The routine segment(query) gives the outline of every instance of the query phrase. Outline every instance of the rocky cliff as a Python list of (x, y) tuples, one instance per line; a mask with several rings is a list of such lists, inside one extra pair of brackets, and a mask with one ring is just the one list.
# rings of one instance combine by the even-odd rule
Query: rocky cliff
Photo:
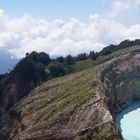
[(114, 113), (119, 112), (123, 109), (135, 102), (135, 101), (140, 99), (140, 51), (139, 47), (137, 47), (133, 50), (132, 50), (128, 53), (122, 55), (109, 61), (110, 62), (105, 63), (98, 74), (99, 74), (99, 78), (102, 84), (101, 83), (103, 90), (104, 88), (104, 94), (109, 98), (112, 105), (113, 111)]
[(47, 82), (39, 86), (33, 90), (10, 110), (9, 114), (5, 114), (1, 119), (0, 130), (0, 137), (4, 139), (19, 140), (86, 140), (122, 140), (121, 134), (117, 128), (114, 121), (116, 113), (120, 111), (134, 102), (140, 98), (140, 92), (139, 94), (140, 86), (140, 47), (136, 46), (129, 49), (122, 50), (111, 55), (107, 57), (104, 62), (86, 70), (79, 72), (63, 77), (54, 79)]

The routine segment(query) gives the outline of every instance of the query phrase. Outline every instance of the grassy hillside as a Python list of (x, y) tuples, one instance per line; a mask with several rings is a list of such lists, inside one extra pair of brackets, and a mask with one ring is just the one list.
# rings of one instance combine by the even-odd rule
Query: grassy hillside
[[(66, 109), (72, 105), (76, 105), (76, 104), (84, 101), (88, 98), (96, 96), (96, 87), (99, 83), (96, 80), (96, 75), (103, 63), (108, 61), (112, 59), (123, 55), (129, 53), (127, 52), (132, 52), (138, 49), (139, 47), (140, 46), (135, 46), (128, 49), (124, 49), (116, 52), (107, 56), (105, 56), (99, 57), (99, 59), (95, 61), (89, 59), (82, 61), (77, 62), (76, 64), (72, 66), (74, 70), (74, 73), (69, 75), (53, 79), (48, 81), (34, 89), (33, 89), (28, 97), (28, 100), (26, 100), (20, 104), (19, 108), (26, 106), (25, 108), (24, 108), (27, 113), (31, 105), (32, 105), (36, 104), (40, 111), (41, 107), (48, 106), (51, 108), (54, 106), (59, 109), (62, 107), (56, 106), (54, 105), (58, 103), (58, 102), (62, 103), (66, 99), (72, 98), (73, 99), (66, 104), (69, 106), (61, 106)], [(55, 114), (55, 111), (59, 111), (57, 110), (50, 110), (50, 114)], [(55, 97), (53, 98), (47, 98), (51, 96), (52, 96), (55, 95)], [(51, 104), (51, 101), (53, 101), (53, 104)], [(41, 119), (42, 118), (38, 116), (38, 118), (40, 118)], [(47, 103), (45, 100), (47, 100), (48, 99)], [(33, 103), (35, 104), (30, 104)]]
[[(85, 54), (81, 54), (76, 57), (68, 56), (64, 58), (60, 57), (56, 59), (51, 59), (48, 54), (41, 52), (42, 53), (33, 52), (30, 54), (26, 54), (26, 57), (21, 60), (10, 73), (4, 75), (0, 75), (0, 121), (7, 124), (0, 126), (2, 129), (2, 135), (7, 136), (15, 140), (21, 138), (22, 140), (33, 139), (39, 140), (42, 139), (48, 139), (51, 135), (53, 139), (57, 138), (62, 139), (68, 137), (70, 140), (76, 137), (76, 140), (96, 139), (115, 140), (120, 140), (111, 114), (106, 103), (105, 97), (102, 93), (105, 91), (100, 86), (102, 81), (97, 78), (101, 67), (111, 59), (112, 65), (113, 67), (113, 60), (122, 56), (130, 52), (133, 54), (136, 50), (138, 54), (140, 46), (131, 46), (130, 45), (140, 44), (139, 40), (133, 41), (125, 41), (116, 46), (110, 46), (105, 48), (99, 53), (91, 52), (90, 55)], [(113, 82), (104, 81), (106, 86)], [(115, 98), (114, 93), (112, 95), (114, 100)], [(107, 50), (111, 48), (111, 53)], [(114, 72), (113, 74), (110, 78), (114, 77)], [(105, 90), (109, 90), (111, 86)], [(119, 91), (122, 95), (122, 90)], [(93, 134), (94, 130), (97, 132)], [(0, 132), (0, 138), (1, 136), (1, 130)], [(86, 134), (88, 130), (89, 134)], [(106, 78), (108, 78), (109, 73)], [(18, 133), (19, 131), (23, 132)]]
[[(135, 65), (139, 66), (138, 62), (139, 58), (140, 46), (132, 46), (134, 47), (127, 48), (120, 50), (108, 55), (98, 57), (98, 59), (94, 60), (88, 59), (81, 61), (76, 62), (75, 64), (70, 66), (73, 70), (71, 74), (57, 78), (54, 78), (37, 87), (29, 92), (29, 94), (16, 103), (14, 107), (10, 109), (10, 117), (15, 124), (9, 125), (9, 122), (10, 121), (6, 121), (8, 125), (4, 126), (9, 128), (4, 130), (8, 130), (8, 132), (4, 132), (12, 139), (16, 140), (20, 139), (23, 140), (32, 139), (41, 140), (51, 139), (88, 140), (102, 140), (100, 139), (109, 140), (120, 140), (121, 138), (116, 127), (114, 123), (114, 119), (109, 109), (114, 105), (108, 103), (108, 98), (113, 99), (112, 102), (118, 101), (115, 95), (119, 95), (123, 93), (119, 86), (127, 87), (129, 84), (122, 85), (122, 80), (125, 84), (124, 77), (129, 79), (130, 75), (129, 71), (131, 66), (131, 62), (133, 61), (134, 68), (132, 72), (132, 79), (134, 77), (133, 72), (137, 72)], [(118, 88), (120, 88), (120, 92), (116, 93)], [(139, 73), (134, 76), (138, 77)], [(127, 67), (126, 71), (123, 70)], [(124, 72), (127, 74), (121, 74)], [(117, 82), (120, 80), (120, 83)], [(115, 79), (118, 77), (119, 79)], [(121, 97), (125, 96), (118, 96)], [(101, 73), (102, 77), (100, 75)]]
[[(95, 62), (89, 59), (82, 61), (80, 61), (73, 65), (74, 73), (69, 75), (53, 79), (48, 81), (32, 90), (29, 95), (20, 101), (13, 109), (17, 112), (21, 112), (22, 124), (26, 129), (21, 132), (17, 134), (16, 139), (20, 138), (24, 140), (33, 138), (38, 139), (46, 139), (50, 137), (53, 139), (58, 138), (62, 139), (68, 137), (70, 140), (76, 137), (77, 140), (88, 140), (86, 139), (94, 140), (98, 140), (102, 139), (107, 140), (119, 140), (121, 139), (114, 124), (112, 116), (105, 101), (106, 100), (104, 94), (99, 95), (105, 91), (100, 88), (101, 81), (97, 78), (97, 74), (103, 67), (103, 65), (109, 61), (113, 64), (113, 59), (119, 58), (117, 59), (119, 60), (123, 59), (127, 62), (125, 55), (133, 53), (137, 50), (137, 54), (139, 51), (139, 46), (135, 46), (133, 47), (121, 50), (106, 56), (100, 56)], [(120, 64), (119, 69), (123, 68), (123, 62), (119, 61)], [(113, 72), (113, 76), (115, 73), (115, 68)], [(110, 71), (107, 71), (106, 74), (110, 73)], [(118, 67), (117, 62), (115, 67)], [(112, 81), (115, 79), (113, 77)]]
[[(63, 136), (69, 135), (69, 133), (73, 133), (70, 137), (71, 140), (75, 132), (76, 133), (81, 133), (77, 138), (80, 140), (93, 139), (97, 140), (101, 138), (112, 140), (116, 137), (116, 131), (111, 121), (109, 122), (105, 122), (106, 118), (108, 121), (112, 118), (108, 117), (109, 114), (104, 107), (104, 105), (98, 94), (96, 94), (98, 90), (98, 82), (96, 79), (96, 72), (100, 69), (100, 65), (93, 67), (88, 69), (81, 72), (77, 72), (64, 77), (54, 79), (47, 82), (39, 86), (33, 90), (31, 92), (27, 97), (18, 103), (14, 109), (18, 112), (21, 112), (22, 122), (27, 131), (24, 131), (17, 136), (23, 139), (37, 138), (41, 137), (42, 139), (46, 139), (50, 137), (48, 134), (53, 134), (55, 140), (55, 137), (59, 137), (63, 139)], [(83, 128), (90, 127), (94, 124), (95, 129), (100, 121), (100, 125), (105, 124), (103, 130), (95, 135), (88, 136), (85, 132), (80, 132)], [(54, 133), (55, 130), (55, 135)]]
[(81, 61), (76, 62), (74, 65), (72, 65), (73, 72), (81, 71), (82, 70), (93, 67), (99, 64), (101, 64), (112, 59), (113, 58), (120, 56), (134, 50), (136, 50), (136, 48), (140, 48), (140, 46), (138, 45), (136, 46), (130, 46), (132, 47), (122, 49), (108, 55), (102, 56), (100, 56), (96, 59), (98, 60), (93, 60), (89, 59)]

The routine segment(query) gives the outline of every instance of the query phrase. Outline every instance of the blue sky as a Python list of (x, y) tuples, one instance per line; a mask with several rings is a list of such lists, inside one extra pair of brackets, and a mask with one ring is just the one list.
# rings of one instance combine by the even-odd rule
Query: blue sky
[(31, 14), (32, 16), (37, 17), (51, 19), (59, 18), (60, 19), (67, 19), (71, 17), (75, 17), (79, 19), (83, 20), (87, 19), (90, 14), (103, 13), (108, 8), (107, 5), (99, 0), (0, 0), (0, 8), (5, 10), (9, 15), (14, 16), (21, 16), (25, 13)]
[[(115, 3), (118, 1), (122, 1), (121, 2), (123, 6), (120, 6), (120, 8), (124, 8), (127, 12), (123, 13), (123, 9), (121, 12), (122, 16), (114, 17), (121, 22), (129, 25), (132, 24), (137, 23), (140, 21), (139, 16), (140, 11), (140, 7), (133, 7), (129, 8), (128, 7), (129, 11), (127, 11), (127, 9), (124, 4), (124, 3), (127, 4), (127, 3), (132, 5), (139, 5), (139, 0), (6, 0), (0, 0), (0, 8), (5, 10), (8, 15), (12, 17), (19, 17), (26, 13), (27, 13), (33, 16), (34, 17), (42, 18), (50, 20), (55, 19), (60, 19), (67, 20), (71, 17), (74, 17), (82, 21), (86, 21), (88, 19), (89, 15), (99, 14), (103, 16), (104, 17), (108, 17), (107, 13), (112, 13), (113, 5)], [(131, 1), (134, 3), (132, 4), (131, 3)], [(120, 9), (117, 6), (118, 10)], [(132, 19), (133, 17), (133, 21)]]

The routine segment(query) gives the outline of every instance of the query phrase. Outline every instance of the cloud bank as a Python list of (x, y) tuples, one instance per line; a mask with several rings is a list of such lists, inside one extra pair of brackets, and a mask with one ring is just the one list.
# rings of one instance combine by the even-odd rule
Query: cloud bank
[(108, 0), (111, 2), (113, 1), (112, 6), (112, 11), (110, 15), (113, 17), (119, 16), (125, 12), (131, 12), (135, 9), (137, 9), (140, 5), (140, 0)]
[(52, 56), (58, 56), (62, 55), (65, 56), (69, 54), (76, 55), (83, 52), (88, 52), (92, 50), (99, 51), (104, 47), (112, 43), (116, 44), (123, 40), (128, 39), (133, 39), (140, 38), (140, 24), (129, 26), (120, 23), (112, 19), (103, 18), (99, 15), (93, 15), (89, 16), (88, 22), (81, 22), (77, 19), (71, 17), (68, 22), (61, 20), (55, 20), (51, 21), (43, 19), (39, 19), (35, 18), (30, 15), (26, 14), (21, 17), (17, 18), (13, 18), (9, 16), (2, 10), (0, 10), (0, 48), (10, 53), (12, 57), (20, 58), (24, 56), (28, 52), (36, 51), (40, 52), (43, 51), (50, 54)]

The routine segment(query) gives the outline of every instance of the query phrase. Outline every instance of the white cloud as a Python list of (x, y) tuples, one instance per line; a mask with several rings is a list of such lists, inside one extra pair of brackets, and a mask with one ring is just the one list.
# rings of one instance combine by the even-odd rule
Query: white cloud
[(107, 45), (111, 43), (118, 43), (125, 39), (133, 39), (140, 38), (140, 24), (135, 25), (128, 27), (122, 24), (121, 24), (114, 20), (110, 20), (105, 18), (102, 18), (98, 15), (91, 15), (86, 23), (81, 22), (75, 18), (71, 18), (68, 22), (61, 20), (48, 21), (43, 19), (37, 19), (27, 14), (19, 18), (12, 18), (7, 15), (3, 10), (0, 10), (0, 48), (3, 48), (13, 56), (19, 58), (24, 56), (27, 52), (36, 51), (40, 52), (41, 51), (48, 53), (52, 56), (57, 56), (61, 55), (65, 56), (69, 54), (76, 55), (83, 52), (87, 52), (87, 53), (91, 50), (99, 51), (100, 50)]
[(110, 15), (111, 17), (115, 17), (120, 15), (124, 13), (125, 12), (131, 11), (132, 10), (138, 8), (138, 7), (140, 4), (140, 0), (112, 0), (114, 1), (110, 0), (110, 2), (114, 2), (112, 4), (112, 11)]

